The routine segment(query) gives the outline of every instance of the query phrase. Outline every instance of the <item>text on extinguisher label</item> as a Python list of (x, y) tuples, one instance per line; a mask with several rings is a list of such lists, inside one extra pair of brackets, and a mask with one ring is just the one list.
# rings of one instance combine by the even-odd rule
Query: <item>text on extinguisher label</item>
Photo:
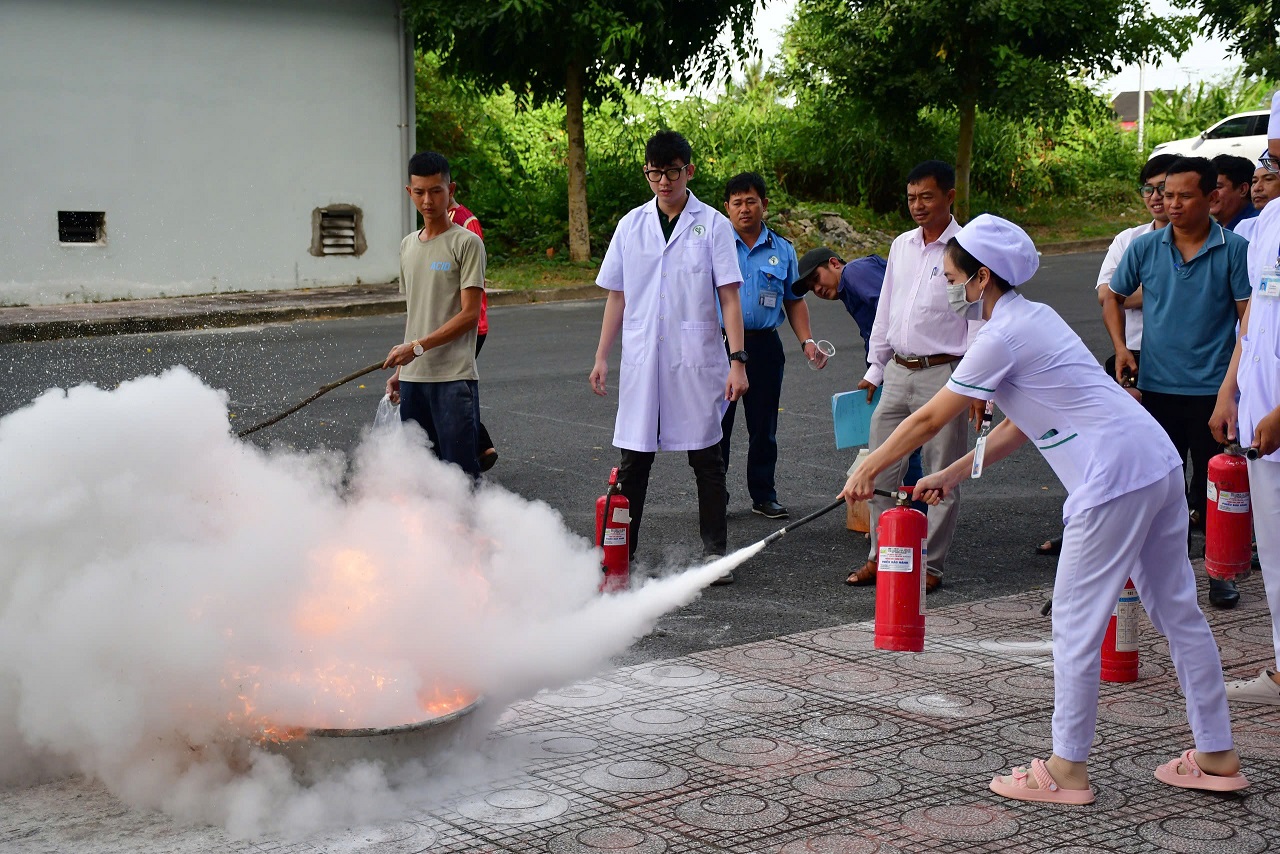
[(627, 528), (623, 527), (617, 528), (610, 527), (605, 529), (603, 539), (603, 546), (622, 546), (627, 544)]
[(1138, 634), (1140, 602), (1138, 595), (1134, 592), (1127, 590), (1119, 598), (1113, 614), (1116, 621), (1115, 648), (1117, 652), (1132, 652), (1138, 650)]
[(1249, 513), (1251, 508), (1250, 501), (1250, 494), (1246, 492), (1231, 492), (1219, 490), (1216, 501), (1217, 506), (1220, 512), (1242, 514)]
[(878, 572), (898, 572), (909, 573), (913, 570), (914, 556), (914, 549), (910, 547), (891, 546), (881, 545), (879, 549)]

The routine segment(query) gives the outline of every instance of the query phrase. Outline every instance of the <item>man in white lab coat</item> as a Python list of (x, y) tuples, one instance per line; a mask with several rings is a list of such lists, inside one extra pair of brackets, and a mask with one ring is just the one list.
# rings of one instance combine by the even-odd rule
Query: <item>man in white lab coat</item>
[[(741, 280), (731, 223), (725, 216), (696, 198), (686, 187), (695, 170), (689, 143), (678, 132), (661, 131), (646, 143), (644, 175), (656, 198), (621, 218), (600, 268), (596, 283), (609, 291), (590, 382), (595, 394), (606, 395), (607, 357), (620, 330), (622, 335), (619, 401), (613, 444), (622, 451), (620, 478), (631, 509), (630, 552), (635, 553), (653, 459), (657, 450), (686, 451), (697, 482), (700, 533), (705, 557), (723, 555), (727, 548), (725, 469), (720, 449), (721, 419), (729, 401), (737, 400), (747, 389), (743, 327), (738, 290)], [(725, 320), (722, 338), (717, 303)], [(717, 583), (732, 582), (730, 572)]]

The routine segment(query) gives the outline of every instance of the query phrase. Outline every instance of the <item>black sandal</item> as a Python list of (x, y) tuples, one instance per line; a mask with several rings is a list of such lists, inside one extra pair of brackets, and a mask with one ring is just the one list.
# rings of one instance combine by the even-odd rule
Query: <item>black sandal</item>
[(1060, 554), (1062, 546), (1062, 537), (1058, 536), (1049, 540), (1035, 549), (1036, 554), (1044, 556), (1055, 556)]

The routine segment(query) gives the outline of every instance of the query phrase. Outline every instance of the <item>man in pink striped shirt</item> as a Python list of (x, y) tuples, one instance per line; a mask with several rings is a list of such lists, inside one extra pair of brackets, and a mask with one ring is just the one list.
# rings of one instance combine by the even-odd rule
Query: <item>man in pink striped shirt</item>
[[(882, 395), (872, 417), (869, 448), (874, 451), (902, 421), (930, 400), (948, 382), (955, 367), (968, 348), (969, 329), (962, 287), (958, 299), (950, 299), (942, 267), (945, 245), (961, 228), (950, 212), (955, 195), (955, 173), (949, 164), (931, 159), (916, 166), (907, 177), (907, 206), (918, 227), (896, 237), (890, 250), (885, 277), (871, 334), (868, 369), (858, 388), (867, 390), (868, 401), (879, 387)], [(928, 511), (928, 523), (926, 592), (940, 586), (945, 559), (957, 522), (959, 495), (957, 489)], [(966, 419), (963, 414), (941, 428), (922, 450), (925, 473), (939, 472), (967, 453)], [(871, 501), (871, 547), (867, 563), (849, 576), (846, 583), (857, 586), (875, 584), (878, 565), (877, 519), (889, 507), (888, 500), (877, 497)], [(877, 477), (876, 489), (895, 490), (903, 481), (906, 457)], [(969, 418), (979, 418), (984, 404), (975, 400)]]

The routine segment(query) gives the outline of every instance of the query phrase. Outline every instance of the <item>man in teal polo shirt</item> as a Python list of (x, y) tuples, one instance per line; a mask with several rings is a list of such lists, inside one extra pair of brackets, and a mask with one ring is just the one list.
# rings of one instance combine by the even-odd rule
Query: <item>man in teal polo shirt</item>
[[(1202, 525), (1206, 503), (1208, 461), (1220, 448), (1208, 428), (1218, 392), (1231, 361), (1237, 320), (1243, 315), (1250, 293), (1247, 265), (1248, 242), (1211, 219), (1210, 208), (1217, 202), (1217, 170), (1207, 158), (1182, 158), (1168, 166), (1164, 183), (1164, 205), (1171, 226), (1136, 237), (1126, 252), (1110, 282), (1113, 299), (1103, 304), (1104, 320), (1116, 351), (1116, 376), (1119, 381), (1126, 369), (1137, 375), (1143, 405), (1167, 432), (1181, 458), (1191, 457), (1192, 475), (1187, 497), (1193, 525)], [(1141, 373), (1125, 341), (1124, 299), (1142, 286), (1143, 290), (1143, 356)], [(1218, 607), (1233, 608), (1239, 598), (1233, 583), (1210, 579), (1210, 603)]]
[[(737, 257), (743, 280), (740, 291), (747, 359), (746, 368), (749, 390), (742, 398), (748, 433), (747, 482), (754, 513), (773, 519), (786, 518), (789, 511), (776, 500), (775, 473), (778, 453), (776, 437), (781, 388), (785, 361), (784, 349), (777, 329), (786, 317), (806, 358), (818, 368), (825, 366), (826, 356), (818, 350), (811, 334), (808, 306), (792, 289), (797, 279), (797, 256), (790, 242), (768, 228), (763, 221), (768, 208), (764, 179), (756, 173), (740, 173), (727, 182), (724, 195), (725, 209), (735, 231)], [(722, 419), (721, 445), (726, 471), (729, 464), (731, 436), (738, 402), (731, 401)]]

